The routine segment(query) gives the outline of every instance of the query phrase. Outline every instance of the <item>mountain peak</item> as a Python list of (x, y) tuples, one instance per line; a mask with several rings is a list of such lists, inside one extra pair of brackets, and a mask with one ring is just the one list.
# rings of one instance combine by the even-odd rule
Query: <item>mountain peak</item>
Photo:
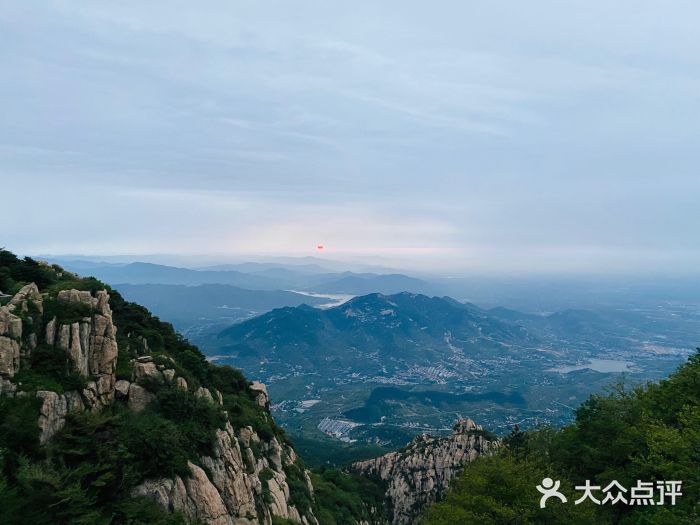
[(453, 478), (469, 463), (478, 457), (492, 455), (503, 445), (499, 439), (490, 439), (480, 433), (482, 429), (468, 418), (459, 420), (455, 425), (453, 432), (448, 437), (438, 438), (423, 435), (416, 438), (402, 450), (391, 452), (377, 458), (354, 463), (351, 468), (362, 475), (372, 478), (377, 478), (386, 483), (386, 497), (391, 503), (394, 525), (404, 525), (415, 522), (422, 510), (440, 498), (444, 494)]

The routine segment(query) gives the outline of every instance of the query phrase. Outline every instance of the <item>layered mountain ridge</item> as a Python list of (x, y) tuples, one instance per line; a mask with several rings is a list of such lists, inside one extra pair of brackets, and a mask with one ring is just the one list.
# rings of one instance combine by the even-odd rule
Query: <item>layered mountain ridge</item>
[[(593, 395), (576, 410), (576, 423), (558, 430), (514, 431), (501, 441), (468, 419), (461, 419), (448, 437), (419, 436), (405, 448), (353, 464), (349, 473), (330, 469), (310, 473), (270, 414), (266, 386), (246, 380), (237, 369), (209, 364), (200, 351), (141, 306), (128, 302), (105, 284), (0, 250), (0, 297), (0, 522), (9, 524), (220, 525), (356, 524), (455, 523), (696, 523), (699, 517), (697, 456), (700, 421), (700, 354), (695, 355), (667, 380), (628, 391), (621, 386), (609, 396)], [(574, 311), (548, 318), (526, 318), (506, 311), (488, 312), (452, 300), (404, 294), (387, 297), (374, 294), (323, 312), (305, 306), (273, 312), (297, 335), (296, 345), (315, 343), (313, 327), (352, 332), (374, 352), (394, 352), (424, 333), (419, 342), (436, 341), (452, 325), (464, 326), (441, 340), (457, 356), (472, 344), (488, 353), (507, 353), (564, 324), (595, 321), (588, 314)], [(554, 505), (541, 509), (536, 487), (546, 475), (562, 480), (562, 492), (573, 499), (576, 485), (586, 478), (602, 486), (616, 478), (630, 488), (636, 479), (657, 483), (682, 479), (683, 491), (675, 505), (634, 506)], [(237, 334), (241, 344), (283, 332), (256, 324), (256, 331)], [(424, 322), (428, 310), (435, 325), (433, 332)], [(324, 363), (322, 353), (310, 357)], [(412, 359), (410, 344), (404, 352)], [(503, 320), (513, 316), (517, 324)]]

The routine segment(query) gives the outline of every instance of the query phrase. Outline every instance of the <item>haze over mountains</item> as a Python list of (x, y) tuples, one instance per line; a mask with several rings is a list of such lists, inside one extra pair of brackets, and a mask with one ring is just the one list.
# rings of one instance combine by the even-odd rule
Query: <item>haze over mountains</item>
[(104, 264), (81, 261), (60, 261), (66, 269), (88, 273), (111, 284), (176, 284), (192, 286), (203, 284), (226, 284), (251, 289), (265, 290), (298, 289), (310, 292), (352, 294), (357, 295), (374, 292), (387, 293), (396, 293), (402, 291), (428, 292), (437, 291), (439, 287), (423, 280), (397, 273), (381, 274), (369, 272), (360, 273), (347, 271), (331, 272), (320, 266), (311, 264), (296, 266), (288, 266), (256, 263), (230, 264), (195, 269), (141, 262), (134, 262), (123, 264)]
[[(270, 388), (249, 381), (235, 369), (212, 366), (197, 349), (139, 305), (126, 302), (115, 290), (98, 290), (103, 284), (30, 259), (20, 261), (5, 251), (2, 278), (4, 319), (2, 425), (13, 461), (5, 463), (21, 475), (7, 478), (21, 482), (26, 462), (34, 461), (37, 482), (44, 480), (47, 466), (60, 473), (60, 482), (81, 472), (77, 487), (89, 487), (72, 499), (52, 484), (48, 500), (33, 501), (35, 490), (13, 489), (8, 499), (51, 515), (57, 505), (76, 507), (75, 515), (89, 515), (136, 494), (153, 499), (164, 511), (181, 510), (193, 519), (213, 524), (222, 516), (269, 522), (271, 514), (296, 523), (388, 523), (374, 511), (386, 496), (394, 510), (392, 524), (412, 523), (434, 496), (404, 479), (423, 479), (429, 488), (448, 481), (435, 467), (448, 465), (452, 475), (492, 447), (517, 446), (518, 430), (503, 442), (462, 414), (474, 415), (502, 433), (516, 425), (559, 424), (571, 420), (573, 408), (610, 381), (611, 365), (619, 365), (643, 379), (666, 374), (684, 356), (683, 345), (697, 336), (698, 316), (680, 318), (671, 310), (609, 312), (568, 310), (540, 316), (501, 307), (488, 310), (449, 298), (409, 293), (360, 295), (334, 307), (287, 306), (233, 325), (214, 336), (204, 333), (202, 341), (219, 354), (209, 359), (243, 367), (254, 378), (265, 376)], [(366, 476), (361, 487), (346, 477), (340, 490), (327, 485), (343, 473), (330, 471), (329, 479), (309, 476), (283, 431), (276, 427), (268, 410), (285, 426), (307, 459), (320, 465), (319, 454), (343, 458), (321, 433), (343, 442), (402, 447), (414, 434), (455, 432), (443, 440), (422, 436), (405, 448), (353, 466)], [(148, 284), (155, 298), (164, 290), (184, 295), (161, 297), (164, 304), (190, 301), (198, 293), (226, 300), (232, 295), (264, 309), (279, 292), (251, 291), (220, 284), (188, 286)], [(679, 420), (697, 396), (692, 387), (697, 357), (676, 382), (681, 388), (659, 397), (677, 404)], [(635, 427), (628, 435), (638, 435), (637, 419), (616, 408), (582, 434), (585, 450), (622, 413)], [(360, 519), (316, 520), (353, 495)], [(368, 484), (376, 482), (374, 467), (399, 480), (397, 487), (378, 485), (369, 489), (374, 499), (366, 503)], [(105, 482), (101, 471), (118, 474), (100, 500), (82, 496)], [(203, 464), (186, 461), (188, 477), (175, 471), (175, 453)], [(659, 423), (643, 422), (653, 444), (658, 438)], [(556, 365), (584, 358), (592, 362), (568, 368)], [(567, 454), (578, 462), (577, 445), (566, 442)], [(692, 449), (694, 433), (680, 445)], [(22, 284), (29, 275), (43, 284)], [(677, 434), (670, 434), (669, 445), (678, 446)], [(616, 440), (627, 451), (629, 438)], [(244, 516), (238, 501), (248, 501)], [(354, 450), (349, 454), (366, 454), (367, 448)]]
[(291, 259), (287, 262), (249, 262), (217, 265), (194, 268), (186, 268), (146, 262), (109, 262), (83, 260), (58, 260), (66, 269), (95, 277), (116, 287), (129, 299), (143, 304), (187, 334), (214, 326), (221, 327), (281, 307), (305, 304), (316, 306), (332, 305), (356, 295), (378, 292), (389, 294), (404, 291), (436, 293), (440, 287), (417, 278), (395, 273), (352, 272), (347, 270), (335, 272), (326, 267), (338, 268), (338, 263), (311, 258)]
[[(455, 278), (407, 275), (390, 268), (365, 268), (317, 258), (291, 258), (183, 267), (136, 261), (60, 260), (65, 268), (105, 280), (130, 300), (143, 304), (199, 345), (210, 358), (241, 368), (247, 375), (269, 384), (275, 415), (296, 438), (312, 442), (328, 431), (341, 440), (399, 446), (424, 429), (447, 429), (456, 417), (473, 416), (495, 430), (517, 423), (526, 426), (540, 422), (566, 423), (574, 415), (571, 406), (610, 383), (612, 373), (627, 372), (635, 383), (657, 378), (670, 371), (693, 348), (700, 323), (699, 309), (686, 296), (693, 286), (625, 279), (601, 281), (594, 287), (584, 278)], [(477, 297), (479, 306), (467, 301)]]
[(172, 323), (182, 331), (186, 331), (197, 325), (221, 324), (226, 325), (284, 306), (295, 306), (306, 304), (314, 306), (327, 303), (329, 299), (280, 290), (250, 290), (226, 284), (203, 284), (191, 286), (176, 284), (118, 284), (121, 293), (130, 300), (146, 305), (161, 317)]
[(93, 275), (111, 284), (179, 284), (191, 286), (202, 284), (225, 284), (253, 290), (288, 290), (328, 294), (365, 295), (373, 292), (388, 294), (406, 291), (428, 295), (449, 296), (463, 302), (471, 302), (484, 307), (506, 307), (525, 312), (538, 313), (570, 309), (624, 308), (650, 307), (662, 304), (694, 304), (700, 296), (700, 281), (692, 276), (574, 275), (500, 274), (451, 275), (409, 272), (376, 264), (347, 262), (317, 257), (271, 257), (266, 260), (202, 265), (201, 262), (176, 257), (150, 256), (138, 261), (128, 257), (95, 258), (91, 259), (66, 256), (38, 257), (55, 262), (68, 269), (84, 275)]

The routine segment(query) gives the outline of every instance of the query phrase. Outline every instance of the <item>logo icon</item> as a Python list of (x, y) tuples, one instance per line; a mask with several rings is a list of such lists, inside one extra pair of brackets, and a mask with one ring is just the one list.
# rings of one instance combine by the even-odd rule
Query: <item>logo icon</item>
[(556, 497), (560, 499), (562, 503), (566, 503), (567, 499), (559, 490), (561, 484), (559, 480), (555, 481), (548, 477), (542, 480), (542, 484), (535, 487), (539, 492), (543, 494), (540, 500), (540, 508), (545, 508), (547, 500), (551, 497)]

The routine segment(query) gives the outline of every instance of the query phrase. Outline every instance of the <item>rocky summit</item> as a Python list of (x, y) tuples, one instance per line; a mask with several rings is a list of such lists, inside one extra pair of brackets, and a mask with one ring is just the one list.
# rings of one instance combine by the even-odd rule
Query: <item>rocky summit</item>
[[(170, 457), (174, 450), (160, 450), (152, 439), (140, 446), (152, 447), (156, 458), (143, 458), (162, 466), (141, 474), (132, 472), (114, 488), (118, 491), (132, 485), (120, 498), (130, 501), (149, 500), (168, 513), (172, 512), (189, 522), (215, 525), (272, 524), (273, 517), (307, 525), (318, 524), (312, 508), (313, 490), (309, 474), (298, 460), (295, 451), (271, 419), (266, 387), (260, 383), (247, 384), (238, 373), (228, 368), (229, 381), (219, 381), (223, 392), (205, 380), (216, 375), (200, 354), (173, 333), (142, 329), (145, 323), (161, 326), (141, 308), (127, 303), (108, 289), (95, 289), (95, 282), (71, 276), (68, 282), (78, 287), (61, 289), (65, 281), (56, 270), (40, 266), (40, 270), (53, 278), (54, 284), (41, 289), (35, 281), (21, 286), (0, 309), (0, 393), (10, 411), (15, 403), (29, 402), (37, 409), (33, 416), (23, 411), (24, 417), (34, 420), (38, 445), (32, 453), (37, 459), (37, 467), (55, 471), (44, 451), (76, 438), (76, 425), (109, 422), (94, 438), (98, 443), (102, 435), (113, 437), (117, 423), (133, 429), (142, 414), (167, 415), (175, 421), (163, 426), (179, 434), (175, 444), (190, 452), (179, 459), (179, 467), (171, 469), (156, 456)], [(213, 422), (210, 431), (189, 427), (182, 407), (209, 415)], [(112, 296), (119, 298), (120, 314), (130, 331), (118, 339), (119, 329), (110, 304)], [(142, 449), (127, 453), (124, 443), (115, 441), (112, 446), (129, 457), (143, 453)], [(162, 343), (168, 337), (185, 349), (179, 354)], [(183, 439), (190, 435), (203, 435), (207, 438), (197, 445)], [(165, 448), (171, 436), (161, 435)], [(124, 440), (141, 439), (132, 433)], [(173, 405), (181, 412), (173, 415)], [(243, 424), (245, 417), (254, 424)]]
[(452, 433), (446, 437), (434, 437), (423, 435), (416, 438), (405, 448), (373, 459), (357, 462), (352, 465), (353, 470), (371, 479), (378, 480), (387, 487), (385, 494), (392, 511), (392, 523), (399, 525), (414, 523), (423, 510), (444, 495), (451, 481), (466, 465), (480, 456), (493, 454), (502, 445), (499, 439), (489, 439), (485, 434), (482, 427), (476, 424), (470, 419), (464, 419), (457, 422)]

